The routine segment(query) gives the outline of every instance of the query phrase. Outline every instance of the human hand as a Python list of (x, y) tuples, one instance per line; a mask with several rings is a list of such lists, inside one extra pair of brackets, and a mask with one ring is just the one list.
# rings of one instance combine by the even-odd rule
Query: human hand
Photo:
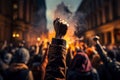
[(59, 19), (61, 18), (56, 18), (53, 22), (54, 28), (56, 33), (55, 38), (59, 38), (60, 39), (64, 37), (67, 31), (69, 24), (68, 26), (67, 22), (64, 22), (66, 21)]

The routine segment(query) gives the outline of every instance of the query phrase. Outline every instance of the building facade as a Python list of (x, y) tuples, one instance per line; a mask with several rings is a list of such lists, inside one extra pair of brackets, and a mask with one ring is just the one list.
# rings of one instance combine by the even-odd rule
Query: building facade
[(38, 39), (35, 37), (36, 35), (39, 36), (43, 33), (47, 33), (46, 22), (47, 22), (46, 19), (46, 9), (45, 0), (0, 0), (0, 41), (8, 40), (6, 41), (10, 42), (12, 41), (12, 42), (24, 40), (30, 44), (34, 42), (34, 41)]
[[(11, 6), (11, 1), (5, 0), (0, 0), (0, 41), (4, 41), (5, 40), (10, 41), (11, 35), (12, 35), (11, 32), (11, 13), (12, 15)], [(6, 5), (7, 5), (7, 6), (6, 7)]]
[(120, 7), (119, 3), (120, 5), (120, 0), (83, 0), (76, 12), (77, 13), (81, 12), (85, 14), (85, 18), (87, 23), (87, 28), (84, 32), (83, 30), (85, 38), (91, 40), (91, 39), (94, 35), (98, 35), (102, 38), (101, 39), (102, 44), (115, 44), (120, 43)]
[(33, 1), (31, 0), (13, 0), (11, 1), (12, 3), (12, 16), (11, 14), (12, 18), (12, 25), (11, 23), (12, 31), (12, 41), (17, 40), (17, 41), (21, 40), (25, 40), (26, 42), (30, 42), (30, 32), (32, 27), (31, 23), (32, 23), (33, 7), (34, 9)]
[(33, 13), (32, 8), (33, 10), (32, 0), (0, 0), (0, 41), (8, 40), (6, 41), (11, 42), (23, 40), (29, 41), (30, 40), (29, 37), (29, 31), (30, 31), (29, 29), (31, 28), (32, 14)]

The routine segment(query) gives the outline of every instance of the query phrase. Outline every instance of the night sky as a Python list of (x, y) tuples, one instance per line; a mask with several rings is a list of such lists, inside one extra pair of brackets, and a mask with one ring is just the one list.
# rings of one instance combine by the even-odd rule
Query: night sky
[(82, 0), (46, 0), (47, 11), (46, 16), (47, 14), (47, 24), (48, 22), (47, 27), (49, 30), (49, 31), (53, 30), (53, 26), (52, 23), (54, 15), (54, 11), (55, 11), (57, 5), (61, 3), (63, 1), (64, 2), (67, 7), (68, 5), (69, 10), (73, 12), (75, 12), (78, 7), (80, 4)]

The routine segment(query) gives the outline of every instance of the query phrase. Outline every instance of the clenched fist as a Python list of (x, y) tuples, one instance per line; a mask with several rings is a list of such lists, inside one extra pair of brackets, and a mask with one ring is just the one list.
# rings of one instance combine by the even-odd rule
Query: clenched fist
[(53, 22), (54, 28), (56, 33), (55, 38), (59, 38), (60, 39), (64, 37), (67, 31), (69, 24), (68, 26), (67, 22), (64, 22), (66, 21), (59, 19), (61, 18), (56, 18)]
[(96, 44), (100, 44), (99, 39), (101, 38), (99, 36), (95, 36), (93, 39), (93, 40), (95, 43)]

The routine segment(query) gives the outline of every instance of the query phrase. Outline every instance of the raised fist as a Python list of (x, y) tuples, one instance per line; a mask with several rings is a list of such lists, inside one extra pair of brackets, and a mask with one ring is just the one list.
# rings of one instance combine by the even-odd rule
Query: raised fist
[(95, 41), (97, 41), (101, 38), (99, 36), (95, 36), (93, 39)]
[(93, 39), (93, 40), (95, 43), (96, 44), (100, 44), (99, 39), (101, 38), (99, 36), (95, 36)]
[(67, 31), (69, 24), (68, 26), (67, 22), (64, 22), (66, 21), (59, 19), (61, 18), (56, 18), (53, 22), (54, 28), (56, 33), (55, 37), (57, 38), (61, 38), (60, 39), (64, 37)]

